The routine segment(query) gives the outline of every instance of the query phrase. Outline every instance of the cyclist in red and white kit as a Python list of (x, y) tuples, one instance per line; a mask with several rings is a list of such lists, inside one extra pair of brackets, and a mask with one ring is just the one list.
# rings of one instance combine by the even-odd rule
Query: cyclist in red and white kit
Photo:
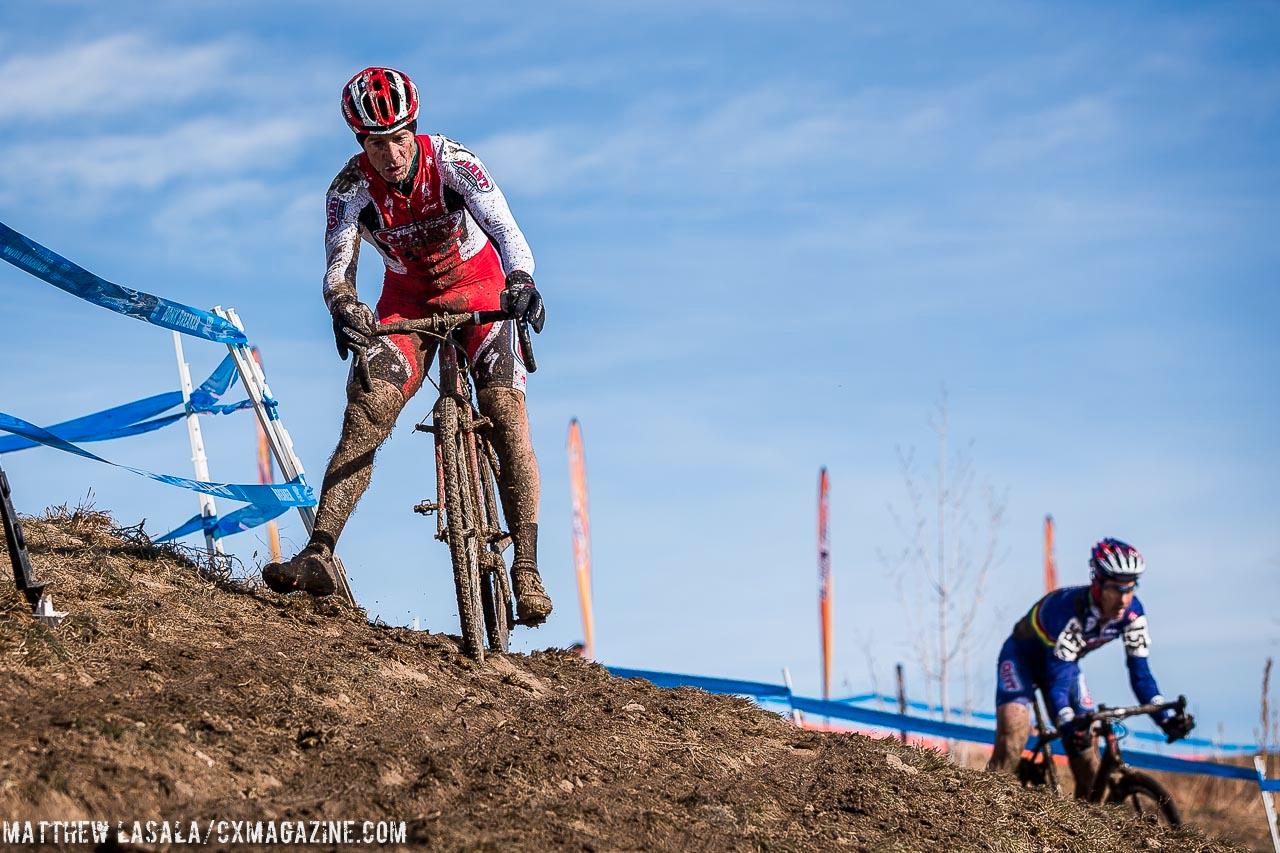
[[(326, 266), (323, 291), (341, 358), (356, 350), (366, 356), (372, 388), (364, 391), (353, 367), (347, 378), (347, 403), (340, 440), (326, 471), (310, 541), (292, 560), (265, 565), (262, 577), (273, 590), (328, 595), (336, 589), (333, 549), (352, 511), (369, 483), (375, 451), (390, 433), (403, 406), (421, 387), (435, 350), (418, 335), (374, 336), (378, 322), (418, 319), (437, 313), (505, 309), (540, 332), (546, 315), (533, 279), (533, 255), (494, 179), (478, 158), (459, 143), (440, 135), (416, 135), (419, 93), (407, 75), (394, 69), (375, 67), (358, 72), (342, 90), (342, 112), (362, 149), (335, 178), (326, 196)], [(542, 623), (553, 609), (537, 568), (537, 516), (540, 485), (525, 406), (526, 375), (512, 321), (462, 329), (459, 333), (471, 361), (480, 411), (494, 423), (493, 441), (501, 464), (499, 490), (514, 549), (511, 572), (518, 619), (529, 626)], [(355, 279), (361, 238), (378, 250), (385, 264), (384, 286), (375, 311), (358, 298)]]

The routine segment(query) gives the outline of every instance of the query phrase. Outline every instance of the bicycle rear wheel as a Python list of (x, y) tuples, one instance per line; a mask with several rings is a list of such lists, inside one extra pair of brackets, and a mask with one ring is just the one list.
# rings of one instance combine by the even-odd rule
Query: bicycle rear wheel
[(1154, 815), (1159, 822), (1172, 826), (1180, 826), (1183, 821), (1180, 811), (1163, 785), (1148, 775), (1138, 772), (1128, 772), (1112, 788), (1107, 797), (1107, 803), (1128, 804), (1139, 816)]
[(484, 657), (483, 619), (481, 611), (479, 521), (476, 501), (470, 483), (466, 435), (461, 430), (456, 400), (442, 395), (436, 406), (434, 420), (436, 440), (444, 487), (443, 504), (446, 531), (452, 562), (464, 653), (481, 662)]
[(514, 621), (510, 584), (502, 551), (507, 540), (501, 529), (497, 498), (496, 473), (497, 462), (491, 446), (483, 436), (477, 435), (474, 439), (472, 460), (476, 470), (481, 498), (478, 503), (485, 521), (484, 527), (488, 544), (484, 557), (481, 579), (481, 588), (484, 619), (490, 649), (503, 652), (508, 651), (510, 630)]

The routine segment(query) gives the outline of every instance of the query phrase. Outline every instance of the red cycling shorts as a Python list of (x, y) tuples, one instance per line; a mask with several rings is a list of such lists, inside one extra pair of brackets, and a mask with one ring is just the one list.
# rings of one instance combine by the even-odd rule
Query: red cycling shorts
[[(499, 309), (505, 278), (497, 253), (490, 245), (456, 269), (447, 286), (441, 288), (437, 282), (387, 271), (381, 296), (375, 308), (379, 323), (420, 319), (437, 314)], [(526, 370), (519, 353), (514, 321), (467, 327), (457, 331), (471, 365), (471, 372), (477, 387), (509, 387), (524, 391), (526, 384)], [(420, 389), (434, 356), (437, 342), (419, 335), (391, 335), (377, 338), (368, 353), (370, 377), (396, 385), (407, 401)]]

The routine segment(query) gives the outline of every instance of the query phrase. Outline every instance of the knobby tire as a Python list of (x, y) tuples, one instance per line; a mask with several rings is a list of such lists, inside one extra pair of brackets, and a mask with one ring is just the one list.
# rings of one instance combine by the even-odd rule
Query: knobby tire
[(491, 650), (505, 653), (509, 650), (510, 618), (510, 594), (508, 582), (505, 577), (505, 565), (500, 554), (490, 551), (485, 554), (490, 566), (483, 574), (481, 581), (481, 594), (486, 632)]
[(1108, 803), (1127, 804), (1140, 816), (1154, 814), (1160, 822), (1172, 826), (1181, 826), (1183, 821), (1180, 811), (1167, 790), (1162, 784), (1146, 774), (1138, 772), (1130, 772), (1125, 774), (1117, 784), (1113, 786), (1107, 797)]
[(443, 510), (454, 575), (464, 653), (481, 662), (484, 658), (483, 618), (481, 611), (479, 544), (480, 527), (476, 512), (476, 503), (468, 483), (470, 479), (465, 437), (460, 427), (457, 403), (452, 397), (442, 396), (438, 403), (434, 420), (445, 489)]
[(480, 579), (484, 621), (490, 649), (506, 653), (509, 648), (509, 637), (513, 619), (509, 581), (506, 576), (506, 567), (497, 539), (501, 531), (496, 498), (496, 490), (488, 443), (483, 437), (476, 435), (469, 449), (479, 495), (476, 504), (483, 516), (482, 527), (487, 540), (484, 546)]

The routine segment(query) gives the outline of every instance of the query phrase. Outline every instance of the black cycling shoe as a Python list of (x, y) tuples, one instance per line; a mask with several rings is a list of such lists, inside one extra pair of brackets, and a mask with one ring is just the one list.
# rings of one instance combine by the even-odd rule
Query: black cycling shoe
[(336, 568), (328, 551), (322, 546), (307, 546), (290, 560), (278, 563), (274, 562), (266, 564), (262, 570), (262, 577), (267, 586), (277, 593), (301, 591), (317, 597), (331, 595), (336, 591)]
[(517, 611), (517, 623), (531, 628), (543, 624), (553, 609), (552, 602), (543, 585), (537, 568), (513, 567), (511, 575), (513, 591), (516, 599)]

